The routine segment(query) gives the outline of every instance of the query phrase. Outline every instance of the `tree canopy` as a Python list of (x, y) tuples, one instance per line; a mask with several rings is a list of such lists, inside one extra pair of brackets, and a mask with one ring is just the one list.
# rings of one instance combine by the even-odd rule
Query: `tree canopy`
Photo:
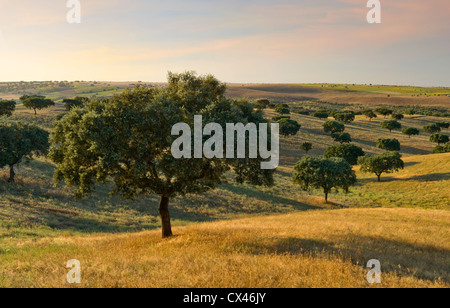
[(381, 122), (381, 127), (387, 129), (391, 132), (393, 131), (391, 130), (401, 129), (402, 127), (402, 125), (398, 122), (394, 120), (389, 120), (391, 121), (385, 121)]
[(381, 175), (384, 173), (391, 173), (396, 172), (404, 168), (404, 163), (402, 159), (402, 155), (398, 152), (386, 152), (380, 155), (367, 155), (359, 158), (357, 163), (361, 165), (361, 171), (368, 173), (373, 173), (378, 176), (378, 181), (381, 182)]
[(398, 139), (379, 139), (377, 145), (378, 148), (381, 149), (389, 151), (400, 151), (401, 149), (401, 145)]
[(371, 120), (374, 118), (377, 118), (377, 116), (375, 112), (371, 109), (367, 109), (369, 110), (365, 110), (361, 113), (365, 116)]
[(305, 156), (298, 162), (294, 168), (293, 179), (294, 183), (299, 185), (303, 191), (307, 191), (311, 189), (322, 189), (325, 195), (325, 202), (328, 202), (328, 195), (334, 189), (337, 191), (341, 189), (348, 193), (350, 187), (357, 183), (356, 175), (351, 166), (347, 161), (341, 158), (332, 158), (328, 159), (323, 157), (315, 157)]
[(442, 128), (437, 124), (430, 124), (432, 125), (428, 125), (424, 127), (424, 131), (428, 133), (433, 134), (440, 132), (441, 132)]
[(84, 97), (80, 97), (78, 96), (72, 99), (63, 99), (63, 104), (64, 102), (67, 111), (71, 110), (71, 109), (84, 106), (84, 103), (88, 101), (88, 99)]
[(325, 153), (325, 157), (329, 158), (336, 157), (345, 159), (349, 164), (353, 165), (357, 165), (358, 159), (360, 156), (364, 156), (366, 154), (365, 153), (362, 148), (352, 144), (337, 144), (339, 145), (332, 146), (326, 149)]
[(410, 139), (412, 137), (410, 136), (419, 135), (420, 135), (420, 131), (418, 129), (410, 127), (403, 129), (402, 133), (409, 136)]
[(309, 142), (304, 142), (306, 143), (302, 143), (300, 147), (301, 149), (302, 150), (306, 152), (307, 155), (308, 153), (308, 152), (312, 150), (313, 146), (313, 144)]
[(20, 99), (23, 104), (23, 106), (29, 109), (33, 109), (35, 113), (36, 116), (37, 114), (37, 110), (41, 110), (55, 105), (55, 104), (52, 100), (48, 99), (45, 98), (45, 96), (33, 95), (31, 96), (27, 95), (23, 95)]
[(275, 107), (275, 112), (276, 112), (282, 115), (289, 114), (291, 113), (290, 109), (287, 105), (283, 104), (280, 104)]
[(10, 168), (10, 175), (9, 182), (15, 182), (15, 174), (14, 167), (24, 161), (29, 162), (34, 156), (38, 156), (47, 154), (49, 146), (49, 133), (41, 128), (35, 126), (22, 123), (0, 123), (0, 168), (3, 168), (7, 166)]
[(348, 133), (343, 132), (341, 133), (336, 133), (332, 134), (332, 139), (333, 137), (334, 141), (341, 143), (341, 144), (346, 143), (351, 143), (352, 141), (351, 135)]
[(4, 100), (0, 99), (0, 116), (8, 116), (6, 117), (12, 116), (12, 115), (15, 110), (16, 106), (16, 102), (13, 100)]
[(333, 115), (336, 120), (339, 121), (346, 123), (350, 123), (354, 121), (355, 119), (355, 113), (351, 111), (345, 111), (343, 112), (337, 112)]
[(345, 125), (336, 121), (330, 121), (332, 120), (325, 122), (323, 125), (324, 131), (331, 134), (343, 132), (345, 129)]
[(298, 133), (301, 128), (301, 126), (297, 121), (285, 118), (278, 120), (280, 131), (280, 135), (286, 137), (290, 136), (294, 136)]
[(67, 185), (77, 187), (76, 197), (80, 198), (89, 194), (95, 189), (95, 182), (105, 183), (111, 180), (114, 185), (111, 193), (132, 199), (140, 195), (155, 194), (160, 196), (159, 212), (161, 217), (163, 237), (170, 237), (172, 233), (169, 210), (169, 200), (177, 196), (181, 196), (191, 193), (203, 193), (220, 185), (226, 172), (230, 170), (236, 172), (236, 182), (241, 183), (246, 182), (256, 185), (273, 185), (274, 170), (262, 170), (261, 165), (263, 158), (250, 158), (247, 153), (244, 159), (230, 158), (185, 158), (177, 159), (170, 153), (174, 143), (178, 138), (172, 135), (173, 127), (182, 122), (192, 129), (195, 123), (195, 117), (201, 115), (206, 123), (216, 123), (225, 127), (227, 123), (267, 123), (261, 112), (254, 111), (252, 104), (245, 100), (237, 101), (225, 98), (226, 86), (211, 75), (199, 76), (192, 72), (180, 74), (168, 73), (168, 87), (155, 87), (137, 86), (111, 98), (89, 101), (86, 105), (86, 109), (74, 109), (58, 121), (51, 137), (52, 141), (50, 156), (57, 166), (55, 177), (58, 182), (64, 180)]
[(448, 135), (440, 134), (434, 134), (430, 136), (430, 141), (439, 145), (446, 143), (448, 143), (450, 140), (450, 139)]

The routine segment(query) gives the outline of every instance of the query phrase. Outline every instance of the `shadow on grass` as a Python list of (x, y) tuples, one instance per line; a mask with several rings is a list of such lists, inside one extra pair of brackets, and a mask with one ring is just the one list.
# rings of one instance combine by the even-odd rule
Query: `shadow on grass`
[(450, 250), (424, 245), (418, 245), (381, 237), (376, 237), (352, 235), (346, 235), (336, 237), (333, 241), (327, 241), (314, 239), (291, 237), (284, 238), (278, 237), (267, 239), (262, 239), (260, 243), (240, 243), (249, 253), (257, 255), (263, 254), (317, 256), (336, 256), (349, 259), (354, 264), (364, 267), (367, 262), (372, 259), (378, 259), (381, 263), (383, 272), (393, 272), (402, 276), (411, 276), (424, 280), (435, 281), (440, 278), (445, 282), (450, 282), (450, 269), (448, 265)]
[(416, 176), (408, 177), (403, 178), (390, 176), (382, 176), (381, 178), (381, 182), (378, 182), (377, 178), (376, 177), (372, 178), (360, 179), (358, 182), (362, 185), (368, 183), (385, 183), (403, 181), (410, 181), (429, 182), (442, 181), (446, 180), (450, 180), (450, 173), (435, 173), (433, 174), (420, 175)]

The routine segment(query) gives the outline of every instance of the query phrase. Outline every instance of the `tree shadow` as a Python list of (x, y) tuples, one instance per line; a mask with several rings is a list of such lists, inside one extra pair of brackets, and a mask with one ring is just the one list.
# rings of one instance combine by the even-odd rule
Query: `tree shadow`
[(430, 182), (441, 181), (450, 180), (450, 173), (436, 173), (432, 174), (420, 175), (408, 177), (403, 177), (383, 176), (382, 174), (381, 181), (382, 182), (378, 182), (376, 178), (372, 178), (362, 179), (358, 181), (362, 184), (373, 182), (380, 183), (385, 183), (401, 181), (411, 181)]
[(351, 234), (337, 236), (329, 241), (308, 238), (288, 237), (275, 237), (267, 239), (261, 239), (260, 242), (244, 243), (239, 243), (240, 247), (245, 247), (245, 250), (252, 254), (257, 255), (265, 254), (280, 255), (325, 256), (336, 256), (349, 259), (353, 264), (363, 266), (371, 259), (376, 259), (380, 261), (382, 266), (382, 271), (389, 273), (393, 272), (402, 276), (412, 276), (422, 280), (435, 281), (441, 279), (445, 282), (450, 282), (450, 275), (449, 260), (450, 250), (438, 248), (432, 246), (407, 243), (398, 240), (372, 236), (363, 236)]

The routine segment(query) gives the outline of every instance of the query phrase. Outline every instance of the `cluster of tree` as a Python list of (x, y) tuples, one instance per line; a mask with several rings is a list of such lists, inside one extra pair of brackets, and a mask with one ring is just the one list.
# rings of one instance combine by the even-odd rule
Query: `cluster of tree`
[(435, 154), (446, 153), (450, 153), (450, 142), (443, 145), (444, 146), (439, 145), (434, 149), (433, 153)]
[(171, 198), (188, 194), (205, 192), (222, 183), (228, 171), (235, 171), (238, 183), (247, 182), (256, 185), (272, 185), (274, 170), (261, 170), (262, 158), (231, 159), (175, 159), (171, 153), (171, 147), (177, 137), (172, 136), (172, 126), (182, 122), (194, 128), (194, 116), (202, 115), (204, 122), (217, 123), (225, 127), (227, 123), (255, 123), (258, 128), (260, 123), (267, 123), (261, 112), (255, 111), (252, 104), (246, 100), (236, 101), (225, 97), (226, 86), (210, 75), (200, 77), (190, 71), (182, 74), (169, 73), (167, 86), (155, 88), (144, 87), (139, 85), (111, 98), (91, 101), (85, 104), (86, 109), (74, 108), (57, 122), (51, 137), (52, 143), (49, 156), (57, 165), (55, 176), (58, 182), (64, 181), (66, 185), (77, 187), (76, 197), (80, 198), (93, 192), (96, 182), (113, 182), (113, 193), (132, 199), (140, 195), (155, 194), (160, 196), (159, 212), (161, 217), (163, 237), (170, 237), (172, 233), (169, 210), (169, 202)]
[(275, 112), (276, 112), (282, 115), (289, 114), (291, 113), (289, 106), (290, 105), (284, 104), (278, 104), (275, 108)]
[(389, 121), (385, 121), (381, 122), (381, 127), (387, 129), (392, 133), (392, 129), (393, 130), (401, 129), (402, 128), (402, 124), (395, 120), (387, 120)]
[(0, 99), (0, 117), (4, 116), (8, 117), (12, 116), (12, 115), (15, 110), (16, 106), (16, 102), (13, 100), (4, 100)]
[(338, 121), (340, 121), (346, 123), (350, 123), (354, 121), (355, 119), (355, 113), (352, 111), (345, 111), (341, 112), (335, 112), (333, 115), (334, 118)]
[(390, 115), (393, 115), (394, 111), (390, 109), (381, 107), (376, 109), (375, 108), (375, 112), (379, 114), (380, 115), (384, 116), (385, 118)]

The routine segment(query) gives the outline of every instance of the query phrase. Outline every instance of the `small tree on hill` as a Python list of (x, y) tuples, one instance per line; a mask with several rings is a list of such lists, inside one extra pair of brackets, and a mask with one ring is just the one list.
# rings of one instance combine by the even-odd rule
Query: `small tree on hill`
[(334, 141), (341, 143), (341, 144), (346, 143), (351, 143), (352, 141), (351, 135), (348, 133), (343, 132), (341, 133), (336, 133), (332, 134), (332, 139), (333, 137)]
[(269, 100), (265, 99), (259, 99), (258, 101), (257, 99), (256, 106), (258, 110), (262, 110), (267, 109), (270, 105), (271, 104)]
[(386, 152), (380, 155), (367, 155), (359, 158), (357, 163), (361, 165), (361, 171), (368, 173), (374, 173), (378, 178), (378, 182), (381, 182), (381, 175), (384, 173), (390, 173), (397, 172), (402, 169), (404, 169), (404, 163), (402, 159), (402, 155), (398, 152)]
[(412, 137), (410, 136), (419, 135), (420, 135), (420, 131), (419, 130), (415, 128), (409, 127), (410, 128), (406, 128), (401, 132), (404, 134), (409, 136), (410, 139)]
[(450, 127), (450, 122), (439, 122), (435, 124), (438, 125), (441, 129), (446, 128), (444, 129), (449, 129)]
[(330, 133), (331, 135), (335, 133), (339, 133), (344, 131), (345, 129), (345, 125), (336, 121), (328, 121), (323, 124), (324, 130), (326, 133)]
[(298, 133), (301, 128), (301, 126), (297, 121), (289, 119), (282, 119), (277, 122), (279, 123), (280, 135), (285, 137), (294, 136)]
[(365, 153), (362, 148), (352, 144), (341, 144), (333, 146), (332, 146), (326, 149), (325, 153), (325, 157), (329, 158), (336, 157), (345, 159), (348, 163), (352, 165), (356, 165), (359, 157), (365, 155)]
[(387, 109), (388, 108), (384, 108), (380, 107), (382, 108), (378, 108), (374, 111), (377, 112), (379, 114), (384, 116), (385, 117), (386, 117), (393, 114), (393, 110)]
[(24, 161), (28, 162), (35, 156), (45, 155), (47, 153), (49, 146), (49, 132), (35, 126), (21, 123), (0, 123), (0, 168), (9, 167), (10, 171), (10, 177), (8, 182), (14, 183), (15, 179), (15, 174), (14, 167)]
[(355, 113), (350, 111), (345, 111), (347, 112), (338, 112), (333, 115), (336, 120), (339, 121), (346, 123), (350, 123), (354, 121), (355, 119)]
[(301, 150), (305, 151), (307, 155), (309, 152), (310, 151), (311, 151), (313, 147), (313, 144), (309, 142), (306, 142), (304, 143), (300, 146)]
[(281, 104), (276, 106), (275, 111), (276, 112), (282, 115), (289, 114), (290, 114), (290, 109), (284, 105)]
[(371, 120), (374, 118), (377, 118), (377, 116), (373, 110), (369, 109), (367, 110), (365, 110), (361, 113), (365, 116)]
[(88, 99), (84, 97), (76, 97), (72, 99), (63, 99), (63, 104), (64, 102), (67, 111), (71, 110), (71, 109), (84, 106), (84, 103), (88, 101)]
[(402, 127), (402, 125), (398, 122), (394, 120), (390, 120), (392, 121), (385, 121), (381, 122), (381, 127), (387, 129), (392, 133), (392, 130), (401, 129)]
[(399, 140), (395, 139), (379, 139), (377, 145), (378, 148), (381, 149), (389, 151), (399, 151), (401, 150), (401, 146)]
[(449, 142), (450, 140), (449, 136), (442, 134), (434, 134), (430, 136), (430, 141), (439, 145)]
[(439, 125), (435, 124), (432, 124), (424, 127), (424, 131), (428, 133), (433, 134), (440, 132), (441, 132), (441, 127)]
[(13, 100), (4, 100), (0, 99), (0, 117), (3, 116), (8, 116), (6, 117), (12, 116), (12, 115), (15, 110), (16, 106), (16, 102)]
[(33, 109), (36, 116), (37, 114), (37, 110), (40, 110), (48, 108), (55, 105), (55, 104), (52, 100), (48, 99), (45, 98), (45, 96), (41, 96), (33, 95), (31, 96), (25, 95), (21, 97), (20, 96), (21, 103), (22, 101), (23, 106), (29, 109)]
[(394, 120), (400, 121), (404, 119), (406, 117), (402, 114), (393, 114), (392, 117)]
[(321, 119), (328, 119), (329, 115), (329, 113), (325, 112), (317, 112), (312, 115), (315, 117)]
[(307, 191), (313, 189), (322, 189), (325, 195), (325, 202), (328, 203), (328, 195), (334, 189), (337, 191), (341, 189), (348, 193), (350, 187), (354, 185), (357, 180), (356, 175), (351, 166), (348, 162), (341, 158), (333, 158), (327, 159), (322, 157), (318, 158), (314, 158), (309, 156), (305, 156), (295, 165), (293, 176), (293, 182), (301, 187), (302, 190)]

